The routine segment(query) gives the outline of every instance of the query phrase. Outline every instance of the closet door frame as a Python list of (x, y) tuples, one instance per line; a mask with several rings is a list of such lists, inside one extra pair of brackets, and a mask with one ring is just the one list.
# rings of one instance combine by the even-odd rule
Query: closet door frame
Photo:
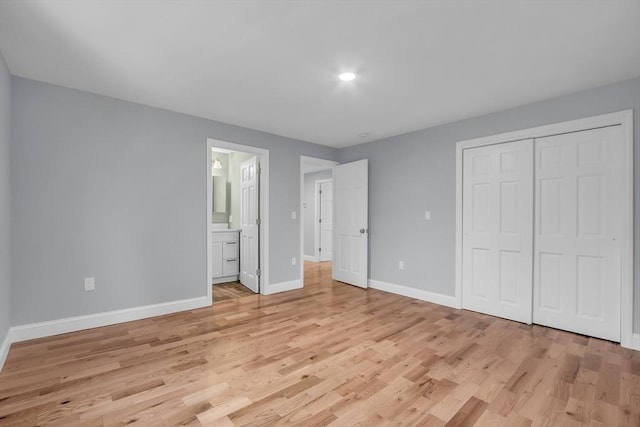
[(456, 144), (456, 228), (455, 299), (457, 308), (462, 308), (462, 262), (463, 244), (462, 225), (463, 213), (462, 209), (463, 183), (463, 150), (471, 148), (537, 138), (610, 126), (621, 126), (623, 138), (623, 151), (625, 158), (623, 164), (622, 213), (624, 218), (622, 226), (621, 245), (621, 285), (620, 318), (621, 346), (640, 350), (640, 335), (633, 336), (633, 297), (634, 275), (633, 268), (634, 254), (633, 243), (634, 239), (633, 208), (634, 193), (633, 182), (633, 110), (626, 110), (618, 112), (552, 124), (479, 138), (461, 141)]

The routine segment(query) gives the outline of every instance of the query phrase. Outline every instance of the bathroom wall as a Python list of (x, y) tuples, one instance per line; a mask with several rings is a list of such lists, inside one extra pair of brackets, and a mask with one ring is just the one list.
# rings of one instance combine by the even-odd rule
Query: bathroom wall
[[(212, 169), (212, 176), (219, 176), (223, 177), (227, 182), (227, 207), (226, 212), (212, 212), (212, 223), (228, 223), (229, 221), (230, 208), (229, 195), (229, 180), (228, 176), (229, 172), (229, 154), (217, 152), (214, 150), (212, 153), (212, 161), (217, 158), (219, 159), (223, 169)], [(215, 192), (214, 195), (215, 198)]]

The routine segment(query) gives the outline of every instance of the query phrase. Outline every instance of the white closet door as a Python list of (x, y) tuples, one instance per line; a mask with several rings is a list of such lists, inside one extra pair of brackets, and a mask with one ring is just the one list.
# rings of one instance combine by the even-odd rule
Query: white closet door
[(527, 140), (468, 149), (464, 150), (463, 163), (463, 308), (527, 323), (532, 323), (532, 293), (533, 157), (533, 140)]
[(536, 139), (536, 189), (535, 193), (536, 215), (534, 290), (533, 319), (535, 323), (615, 341), (620, 341), (620, 326), (621, 252), (619, 237), (622, 218), (622, 171), (622, 140), (618, 126)]

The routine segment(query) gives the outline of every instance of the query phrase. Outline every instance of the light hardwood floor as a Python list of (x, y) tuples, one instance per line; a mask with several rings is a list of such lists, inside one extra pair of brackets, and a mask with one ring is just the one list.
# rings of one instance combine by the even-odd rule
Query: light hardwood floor
[(305, 263), (305, 289), (271, 296), (255, 295), (215, 302), (214, 307), (14, 344), (0, 378), (0, 425), (120, 426), (125, 425), (206, 425), (213, 426), (290, 424), (304, 426), (330, 425), (509, 426), (547, 425), (640, 426), (640, 353), (622, 349), (617, 344), (538, 326), (529, 326), (467, 311), (456, 310), (374, 290), (366, 290), (330, 281), (329, 264)]
[(225, 300), (243, 297), (251, 295), (254, 295), (254, 293), (238, 281), (232, 282), (213, 285), (212, 293), (213, 299), (214, 304)]

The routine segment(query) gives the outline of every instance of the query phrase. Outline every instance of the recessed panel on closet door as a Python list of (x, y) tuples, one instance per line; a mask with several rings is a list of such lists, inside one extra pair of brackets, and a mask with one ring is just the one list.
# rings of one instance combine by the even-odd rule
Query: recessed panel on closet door
[(463, 307), (469, 309), (531, 324), (532, 270), (533, 160), (533, 140), (522, 141), (465, 149), (463, 156)]
[(536, 168), (535, 173), (535, 199), (534, 302), (533, 319), (535, 323), (616, 341), (620, 340), (620, 234), (622, 219), (621, 203), (622, 199), (622, 140), (619, 126), (604, 128), (535, 139)]

